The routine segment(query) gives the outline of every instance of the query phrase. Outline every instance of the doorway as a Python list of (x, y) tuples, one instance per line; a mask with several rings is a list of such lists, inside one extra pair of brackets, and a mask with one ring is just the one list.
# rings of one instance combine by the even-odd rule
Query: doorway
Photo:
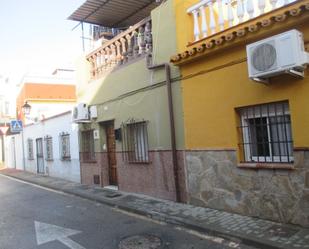
[(106, 135), (106, 145), (108, 157), (109, 171), (109, 185), (111, 185), (118, 186), (117, 169), (116, 150), (116, 144), (114, 126), (114, 122), (112, 121), (105, 124), (104, 123)]
[(37, 173), (42, 174), (46, 173), (45, 172), (44, 168), (44, 164), (43, 147), (43, 139), (41, 138), (37, 138), (36, 141), (36, 149), (37, 155), (36, 153), (37, 161)]

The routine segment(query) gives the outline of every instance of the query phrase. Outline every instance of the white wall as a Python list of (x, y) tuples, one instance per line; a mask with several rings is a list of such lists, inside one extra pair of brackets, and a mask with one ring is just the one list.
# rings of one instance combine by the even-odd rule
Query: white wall
[[(44, 168), (45, 174), (50, 176), (57, 177), (76, 182), (80, 182), (80, 166), (79, 157), (78, 134), (78, 128), (77, 124), (72, 123), (71, 112), (66, 113), (58, 115), (50, 118), (44, 121), (34, 124), (29, 125), (24, 127), (24, 142), (25, 150), (26, 166), (26, 170), (37, 174), (36, 145), (36, 138), (43, 138), (44, 152)], [(63, 132), (70, 134), (70, 148), (71, 160), (67, 161), (61, 160), (59, 148), (59, 134)], [(53, 161), (46, 161), (46, 150), (44, 137), (48, 135), (52, 137), (53, 145)], [(27, 143), (28, 139), (33, 139), (33, 160), (28, 160), (28, 147)]]
[(17, 134), (15, 135), (5, 136), (5, 166), (8, 168), (13, 168), (21, 170), (23, 170), (23, 157), (22, 142), (22, 138), (21, 134)]
[(28, 101), (28, 104), (32, 105), (31, 106), (31, 114), (25, 118), (25, 125), (33, 123), (35, 119), (39, 121), (43, 119), (52, 117), (60, 113), (60, 112), (63, 113), (67, 111), (71, 111), (76, 104), (75, 102), (65, 102), (67, 103), (59, 102), (40, 102)]
[[(4, 117), (8, 118), (12, 118), (15, 117), (16, 111), (16, 94), (17, 90), (15, 82), (10, 81), (9, 78), (0, 75), (0, 87), (1, 91), (0, 96), (0, 119), (4, 118)], [(8, 113), (6, 113), (5, 103), (7, 102), (8, 104)]]

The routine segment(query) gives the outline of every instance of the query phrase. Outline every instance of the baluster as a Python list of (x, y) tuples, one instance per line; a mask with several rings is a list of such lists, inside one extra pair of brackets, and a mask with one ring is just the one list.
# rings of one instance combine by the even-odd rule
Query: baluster
[(272, 9), (273, 11), (276, 7), (278, 0), (270, 0), (270, 3), (272, 7)]
[(145, 35), (145, 31), (144, 26), (141, 26), (139, 29), (139, 52), (140, 54), (144, 54), (146, 50)]
[(122, 38), (121, 37), (120, 41), (122, 45), (122, 61), (124, 64), (127, 60), (127, 56), (126, 43), (126, 39)]
[(117, 64), (120, 64), (122, 59), (121, 51), (120, 47), (121, 45), (122, 44), (118, 41), (115, 42), (116, 46), (116, 60)]
[(96, 60), (95, 55), (93, 55), (91, 56), (93, 67), (94, 76), (96, 76), (96, 66), (97, 68), (96, 64)]
[(106, 68), (110, 67), (111, 63), (111, 57), (110, 53), (111, 51), (109, 47), (107, 47), (105, 48), (106, 56)]
[(239, 21), (239, 23), (242, 23), (243, 22), (244, 12), (243, 1), (241, 0), (237, 0), (237, 14)]
[(233, 1), (229, 0), (231, 1), (228, 1), (227, 5), (227, 9), (228, 19), (229, 27), (232, 27), (233, 26), (234, 16), (232, 5), (231, 2)]
[(258, 0), (258, 5), (260, 13), (261, 14), (263, 14), (265, 11), (266, 4), (266, 0)]
[(93, 68), (93, 76), (96, 77), (97, 73), (97, 68), (95, 55), (92, 55), (91, 57)]
[(132, 36), (128, 34), (127, 36), (126, 34), (126, 37), (128, 45), (128, 52), (127, 50), (128, 56), (128, 60), (130, 60), (132, 58), (133, 54), (133, 41), (132, 43), (133, 37), (130, 37)]
[(104, 70), (106, 66), (106, 56), (105, 58), (106, 55), (105, 50), (101, 50), (101, 56), (102, 66), (102, 70)]
[(139, 32), (135, 31), (133, 33), (134, 42), (134, 46), (133, 49), (135, 59), (137, 56), (138, 58), (139, 53), (139, 49), (138, 38), (138, 33)]
[(147, 53), (151, 53), (152, 51), (152, 26), (150, 21), (146, 23), (145, 28), (145, 35), (146, 39), (145, 37), (146, 43), (146, 51)]
[(115, 65), (117, 63), (116, 60), (116, 47), (113, 43), (110, 47), (111, 47), (111, 61), (112, 65)]
[(202, 6), (199, 8), (202, 21), (201, 30), (203, 34), (204, 39), (206, 37), (207, 37), (208, 28), (207, 25), (205, 10), (205, 8), (206, 7)]
[(217, 2), (218, 8), (218, 23), (220, 27), (221, 32), (223, 29), (224, 31), (224, 16), (223, 11), (222, 0), (218, 0)]
[(95, 65), (94, 61), (92, 57), (88, 58), (88, 60), (89, 61), (91, 66), (91, 71), (90, 69), (91, 73), (91, 77), (94, 78), (95, 76)]
[(197, 10), (193, 10), (192, 12), (194, 20), (194, 33), (195, 41), (198, 41), (200, 38), (199, 39), (200, 35), (200, 31), (198, 17), (198, 12)]
[(250, 19), (252, 19), (254, 16), (254, 9), (253, 0), (247, 0), (247, 7), (246, 5), (247, 9), (247, 13), (248, 13)]
[(97, 66), (100, 67), (101, 63), (101, 53), (99, 52), (96, 54)]
[(211, 34), (214, 34), (215, 32), (216, 24), (214, 14), (213, 3), (211, 2), (209, 2), (208, 7), (209, 5), (210, 18), (210, 22), (209, 26), (211, 31)]
[(97, 54), (96, 52), (96, 56), (97, 70), (98, 74), (100, 74), (101, 70), (101, 54), (99, 51)]

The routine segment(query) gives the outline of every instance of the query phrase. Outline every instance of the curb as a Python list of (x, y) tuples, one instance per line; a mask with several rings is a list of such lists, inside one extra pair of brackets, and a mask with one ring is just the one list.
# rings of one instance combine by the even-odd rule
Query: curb
[(169, 216), (165, 214), (149, 212), (135, 209), (128, 206), (105, 199), (96, 197), (88, 194), (77, 191), (71, 189), (58, 187), (51, 185), (16, 176), (0, 172), (0, 175), (6, 176), (46, 188), (58, 191), (85, 199), (96, 202), (121, 210), (131, 213), (149, 218), (156, 221), (165, 222), (165, 223), (178, 226), (201, 233), (206, 233), (211, 236), (217, 236), (229, 240), (237, 240), (237, 243), (241, 243), (250, 246), (266, 249), (280, 249), (285, 248), (268, 243), (264, 243), (256, 238), (251, 238), (245, 237), (235, 234), (230, 233), (220, 229), (217, 229), (208, 225), (199, 225), (178, 217)]

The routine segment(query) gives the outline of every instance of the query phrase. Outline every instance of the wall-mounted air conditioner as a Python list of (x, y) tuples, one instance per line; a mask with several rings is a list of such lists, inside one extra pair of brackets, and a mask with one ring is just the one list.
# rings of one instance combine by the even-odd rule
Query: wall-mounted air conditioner
[(90, 106), (89, 108), (90, 118), (93, 119), (94, 119), (98, 117), (97, 112), (97, 107), (95, 106)]
[(247, 45), (247, 51), (248, 63), (249, 77), (254, 80), (261, 81), (267, 81), (270, 77), (281, 74), (288, 73), (300, 77), (304, 77), (304, 70), (309, 61), (309, 54), (305, 52), (303, 34), (300, 32), (294, 29), (266, 39)]
[(81, 103), (77, 104), (73, 109), (72, 116), (73, 122), (77, 123), (88, 122), (89, 122), (89, 115), (88, 106), (84, 103)]

